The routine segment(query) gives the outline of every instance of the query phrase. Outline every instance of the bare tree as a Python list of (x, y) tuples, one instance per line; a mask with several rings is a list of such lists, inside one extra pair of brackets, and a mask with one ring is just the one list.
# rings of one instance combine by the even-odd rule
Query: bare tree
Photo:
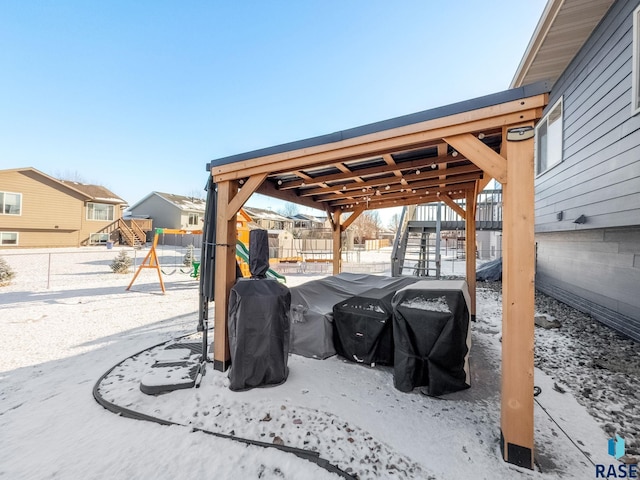
[(297, 204), (289, 202), (286, 202), (282, 208), (280, 209), (278, 213), (283, 216), (288, 217), (292, 217), (298, 214), (299, 213), (299, 209)]
[(364, 243), (364, 240), (371, 239), (375, 239), (379, 237), (379, 232), (381, 228), (381, 222), (379, 212), (374, 210), (364, 212), (353, 222), (349, 228), (353, 230), (354, 234), (354, 239), (356, 243), (360, 244)]
[(83, 176), (77, 171), (72, 171), (68, 170), (62, 171), (56, 170), (50, 175), (59, 180), (74, 182), (81, 183), (87, 183)]
[(390, 219), (388, 227), (393, 231), (397, 231), (400, 226), (400, 214), (396, 213), (395, 212)]
[(185, 195), (188, 197), (194, 199), (205, 200), (206, 198), (206, 193), (204, 189), (192, 189)]

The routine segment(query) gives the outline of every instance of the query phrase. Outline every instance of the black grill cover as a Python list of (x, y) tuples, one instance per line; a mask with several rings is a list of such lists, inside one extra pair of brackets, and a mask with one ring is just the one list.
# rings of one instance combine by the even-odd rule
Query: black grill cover
[(406, 393), (417, 387), (426, 386), (427, 395), (437, 396), (469, 388), (468, 352), (470, 347), (469, 324), (470, 317), (468, 288), (465, 281), (434, 281), (420, 281), (398, 291), (393, 299), (394, 369), (394, 387)]
[(289, 349), (289, 321), (291, 298), (289, 289), (274, 279), (263, 278), (269, 266), (268, 259), (268, 238), (266, 230), (252, 230), (250, 234), (250, 257), (249, 261), (252, 279), (238, 279), (230, 293), (228, 315), (228, 331), (231, 365), (229, 376), (231, 390), (244, 390), (262, 386), (282, 384), (286, 379), (288, 374), (287, 364)]
[(287, 364), (289, 349), (289, 316), (291, 296), (288, 288), (274, 279), (239, 279), (231, 291), (229, 303), (228, 329), (231, 365), (229, 376), (231, 390), (243, 390), (261, 386), (282, 384), (288, 376)]
[(338, 354), (351, 361), (369, 364), (393, 365), (392, 300), (396, 290), (392, 288), (374, 288), (336, 304), (333, 308), (334, 327), (333, 332), (334, 346)]
[(249, 267), (252, 277), (261, 278), (265, 278), (269, 267), (269, 257), (268, 234), (268, 230), (259, 229), (249, 231)]

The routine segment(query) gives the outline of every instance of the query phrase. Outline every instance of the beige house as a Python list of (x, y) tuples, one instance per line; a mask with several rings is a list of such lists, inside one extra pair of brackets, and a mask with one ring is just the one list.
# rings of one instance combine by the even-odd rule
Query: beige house
[(31, 167), (0, 170), (0, 248), (66, 247), (96, 244), (105, 244), (113, 236), (113, 230), (110, 226), (118, 223), (126, 206), (126, 202), (104, 187), (56, 179)]

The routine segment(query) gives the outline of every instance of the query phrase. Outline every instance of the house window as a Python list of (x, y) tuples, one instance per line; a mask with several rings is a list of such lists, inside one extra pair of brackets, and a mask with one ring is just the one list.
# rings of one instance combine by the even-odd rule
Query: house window
[(199, 215), (195, 213), (190, 213), (188, 219), (188, 225), (198, 225), (199, 223)]
[(108, 221), (114, 221), (114, 207), (113, 205), (93, 203), (87, 203), (87, 220)]
[(91, 245), (106, 244), (109, 239), (109, 234), (107, 233), (94, 233), (90, 234), (89, 244)]
[(9, 246), (17, 246), (18, 244), (18, 233), (16, 232), (0, 232), (0, 245)]
[(633, 12), (633, 34), (632, 75), (632, 102), (631, 100), (632, 114), (634, 115), (640, 112), (640, 6)]
[(0, 214), (15, 215), (21, 215), (21, 206), (22, 194), (18, 193), (4, 192), (0, 192)]
[(536, 128), (536, 174), (540, 174), (544, 172), (562, 161), (563, 138), (563, 104), (561, 98), (553, 107), (549, 112), (539, 123)]

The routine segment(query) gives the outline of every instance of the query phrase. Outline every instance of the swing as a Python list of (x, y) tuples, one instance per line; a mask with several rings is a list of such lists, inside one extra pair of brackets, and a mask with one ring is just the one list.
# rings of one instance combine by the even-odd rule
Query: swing
[[(194, 249), (194, 245), (192, 244), (187, 247), (187, 251), (184, 256), (183, 265), (188, 266), (188, 269), (180, 268), (180, 272), (186, 274), (190, 274), (190, 277), (194, 269), (195, 260)], [(187, 263), (188, 260), (188, 265)]]
[[(177, 254), (174, 250), (174, 266), (173, 270), (169, 271), (167, 271), (163, 268), (160, 269), (163, 274), (168, 276), (173, 274), (176, 273), (177, 269), (176, 264), (177, 266), (176, 257)], [(162, 255), (164, 258), (164, 249), (165, 245), (164, 240), (164, 231), (162, 234), (161, 257)]]
[[(158, 261), (157, 248), (160, 235), (163, 237), (163, 242), (161, 248), (162, 252), (164, 249), (164, 233), (183, 235), (190, 235), (203, 234), (202, 230), (192, 230), (168, 229), (156, 228), (153, 242), (151, 248), (138, 268), (126, 290), (129, 290), (142, 270), (147, 268), (156, 269), (162, 292), (165, 293), (165, 286), (162, 278), (162, 274), (171, 275), (177, 270), (177, 261), (174, 262), (174, 270), (170, 272), (165, 272), (161, 267), (159, 259)], [(196, 268), (195, 263), (192, 259), (191, 266), (195, 269), (190, 275), (195, 279), (198, 275), (199, 262)], [(175, 256), (177, 256), (177, 251), (174, 251)]]

